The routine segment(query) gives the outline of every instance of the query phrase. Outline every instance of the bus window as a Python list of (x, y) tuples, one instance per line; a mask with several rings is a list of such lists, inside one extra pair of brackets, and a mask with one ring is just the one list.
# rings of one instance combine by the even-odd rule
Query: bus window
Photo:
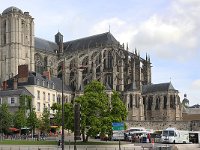
[(169, 131), (169, 136), (174, 136), (174, 131)]

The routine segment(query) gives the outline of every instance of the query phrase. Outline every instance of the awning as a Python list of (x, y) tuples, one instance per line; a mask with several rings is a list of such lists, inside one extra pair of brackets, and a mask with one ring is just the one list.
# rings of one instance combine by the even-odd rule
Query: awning
[(58, 126), (50, 126), (50, 128), (58, 128)]
[(19, 131), (19, 129), (11, 127), (10, 126), (9, 130), (14, 132)]

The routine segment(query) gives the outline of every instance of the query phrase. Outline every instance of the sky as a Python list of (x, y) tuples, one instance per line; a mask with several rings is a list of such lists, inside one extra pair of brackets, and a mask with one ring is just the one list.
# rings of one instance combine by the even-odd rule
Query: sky
[(51, 41), (54, 41), (54, 36), (59, 30), (64, 36), (64, 41), (68, 41), (110, 31), (115, 38), (122, 44), (123, 43), (129, 47), (129, 51), (137, 50), (144, 59), (147, 53), (150, 57), (152, 64), (152, 84), (171, 82), (175, 89), (179, 90), (179, 95), (182, 101), (186, 93), (191, 105), (200, 104), (200, 29), (200, 0), (13, 0), (0, 0), (0, 15), (7, 7), (14, 6), (19, 8), (24, 12), (29, 12), (34, 19), (35, 25), (35, 36)]

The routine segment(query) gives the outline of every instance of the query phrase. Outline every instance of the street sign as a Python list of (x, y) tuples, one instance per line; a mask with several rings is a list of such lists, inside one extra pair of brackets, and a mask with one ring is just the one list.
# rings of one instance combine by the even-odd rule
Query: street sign
[(119, 126), (124, 126), (124, 123), (122, 122), (113, 122), (112, 125), (113, 127), (116, 126), (114, 127)]
[(113, 125), (112, 130), (124, 130), (124, 126), (114, 126)]
[(112, 130), (119, 130), (117, 131), (121, 130), (124, 130), (124, 123), (122, 122), (113, 122), (112, 125)]

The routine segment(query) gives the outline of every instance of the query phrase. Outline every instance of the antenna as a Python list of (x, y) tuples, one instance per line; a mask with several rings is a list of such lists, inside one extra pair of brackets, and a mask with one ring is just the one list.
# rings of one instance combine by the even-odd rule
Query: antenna
[(110, 23), (109, 25), (109, 34), (110, 32)]

